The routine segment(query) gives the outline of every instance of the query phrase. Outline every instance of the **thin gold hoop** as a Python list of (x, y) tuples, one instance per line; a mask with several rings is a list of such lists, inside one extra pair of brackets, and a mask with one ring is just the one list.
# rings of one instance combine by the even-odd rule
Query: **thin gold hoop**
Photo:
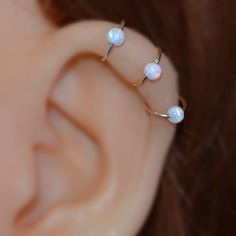
[[(157, 47), (157, 55), (153, 62), (158, 65), (160, 62), (162, 55), (162, 51), (160, 47)], [(135, 87), (137, 87), (143, 84), (148, 78), (146, 75), (144, 78), (140, 80), (133, 83), (131, 84)]]
[[(157, 111), (154, 111), (153, 107), (152, 109), (151, 107), (146, 101), (145, 103), (145, 110), (151, 115), (157, 118), (168, 119), (170, 122), (174, 123), (178, 123), (182, 121), (184, 117), (182, 117), (180, 121), (176, 122), (173, 122), (173, 120), (169, 120), (172, 118), (170, 114), (168, 114), (168, 112), (165, 114), (161, 113)], [(185, 99), (183, 97), (179, 96), (179, 102), (180, 106), (175, 106), (170, 108), (169, 110), (173, 108), (175, 108), (182, 109), (184, 113), (185, 112), (187, 108), (187, 103)]]
[[(109, 37), (109, 33), (111, 33), (113, 29), (113, 31), (115, 31), (112, 35), (116, 37), (114, 38), (117, 39), (121, 42), (117, 43), (117, 41), (113, 39), (115, 41), (110, 41), (109, 44), (110, 42), (110, 47), (109, 47), (107, 52), (101, 59), (101, 61), (106, 61), (114, 48), (114, 47), (118, 47), (122, 45), (124, 43), (125, 39), (125, 35), (123, 31), (123, 30), (125, 27), (125, 21), (123, 20), (122, 19), (121, 23), (120, 23), (118, 28), (114, 28), (110, 29), (108, 33), (108, 37)], [(114, 33), (117, 34), (115, 36), (114, 34)], [(116, 30), (119, 29), (118, 31)]]

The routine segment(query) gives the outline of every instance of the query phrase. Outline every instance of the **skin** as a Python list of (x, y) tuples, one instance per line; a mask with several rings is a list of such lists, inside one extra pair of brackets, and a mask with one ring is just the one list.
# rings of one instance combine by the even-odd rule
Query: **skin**
[(0, 105), (1, 109), (0, 124), (0, 156), (1, 160), (0, 171), (0, 235), (9, 236), (28, 236), (65, 235), (69, 236), (88, 235), (130, 236), (136, 234), (146, 219), (155, 195), (165, 159), (174, 135), (175, 126), (164, 120), (153, 118), (144, 111), (144, 101), (148, 101), (150, 105), (163, 113), (171, 106), (177, 103), (177, 74), (169, 59), (164, 54), (160, 63), (164, 72), (160, 82), (147, 82), (136, 90), (129, 84), (142, 78), (144, 66), (155, 58), (156, 48), (147, 38), (129, 28), (125, 29), (126, 41), (123, 46), (114, 50), (105, 64), (99, 59), (107, 50), (106, 34), (108, 29), (117, 24), (98, 21), (80, 22), (61, 28), (54, 27), (44, 16), (35, 0), (3, 0), (0, 4), (0, 27), (1, 31), (0, 44)]

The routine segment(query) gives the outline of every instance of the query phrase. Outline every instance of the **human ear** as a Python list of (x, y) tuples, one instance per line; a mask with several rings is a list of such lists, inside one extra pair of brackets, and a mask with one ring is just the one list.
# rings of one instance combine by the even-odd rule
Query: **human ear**
[(61, 28), (57, 28), (43, 37), (38, 43), (34, 61), (34, 75), (40, 83), (41, 93), (41, 103), (37, 104), (48, 130), (42, 129), (35, 139), (35, 155), (37, 186), (32, 197), (21, 209), (16, 218), (16, 223), (24, 235), (121, 235), (135, 235), (142, 225), (150, 209), (158, 184), (164, 162), (176, 128), (164, 120), (154, 118), (148, 115), (144, 108), (144, 101), (148, 101), (152, 106), (164, 111), (177, 102), (177, 75), (168, 58), (164, 54), (160, 63), (164, 72), (160, 82), (147, 82), (139, 88), (131, 87), (132, 83), (143, 77), (143, 68), (148, 62), (152, 61), (156, 54), (156, 48), (150, 41), (140, 34), (130, 29), (125, 29), (126, 41), (123, 46), (114, 50), (105, 64), (100, 61), (107, 49), (106, 34), (108, 29), (112, 27), (112, 23), (100, 21), (84, 21)]

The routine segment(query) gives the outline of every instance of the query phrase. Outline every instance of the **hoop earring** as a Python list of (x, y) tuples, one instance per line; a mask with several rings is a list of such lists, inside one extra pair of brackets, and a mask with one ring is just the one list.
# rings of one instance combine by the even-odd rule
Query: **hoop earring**
[(146, 102), (145, 103), (145, 108), (148, 113), (153, 116), (157, 118), (167, 119), (170, 122), (174, 124), (177, 124), (183, 121), (185, 116), (185, 112), (187, 108), (187, 103), (184, 98), (180, 96), (179, 99), (180, 106), (173, 106), (169, 108), (166, 114), (161, 113), (153, 110), (150, 105)]
[(133, 83), (133, 86), (136, 87), (140, 86), (141, 85), (148, 79), (154, 81), (152, 80), (157, 80), (161, 79), (162, 71), (162, 69), (160, 65), (159, 65), (162, 55), (162, 51), (160, 47), (158, 47), (157, 50), (157, 55), (153, 62), (147, 64), (144, 69), (144, 73), (145, 77), (142, 79)]
[(106, 61), (114, 48), (115, 47), (119, 47), (124, 44), (125, 40), (125, 34), (124, 32), (125, 22), (124, 20), (120, 23), (119, 27), (113, 28), (110, 29), (107, 34), (107, 40), (110, 45), (107, 52), (101, 59), (102, 61)]

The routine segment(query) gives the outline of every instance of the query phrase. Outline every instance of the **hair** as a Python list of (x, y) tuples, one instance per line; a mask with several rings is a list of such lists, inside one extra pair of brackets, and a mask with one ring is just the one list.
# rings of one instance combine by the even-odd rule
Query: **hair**
[(216, 0), (212, 1), (200, 0), (142, 0), (48, 0), (39, 0), (44, 12), (56, 25), (61, 26), (80, 20), (91, 19), (100, 19), (118, 22), (122, 19), (126, 20), (128, 26), (144, 34), (156, 44), (160, 45), (164, 52), (170, 57), (178, 72), (180, 91), (189, 103), (186, 119), (178, 128), (176, 136), (168, 155), (158, 191), (152, 210), (146, 222), (139, 235), (183, 236), (207, 235), (216, 236), (231, 236), (236, 235), (236, 152), (235, 146), (236, 124), (236, 34), (235, 26), (236, 0)]

